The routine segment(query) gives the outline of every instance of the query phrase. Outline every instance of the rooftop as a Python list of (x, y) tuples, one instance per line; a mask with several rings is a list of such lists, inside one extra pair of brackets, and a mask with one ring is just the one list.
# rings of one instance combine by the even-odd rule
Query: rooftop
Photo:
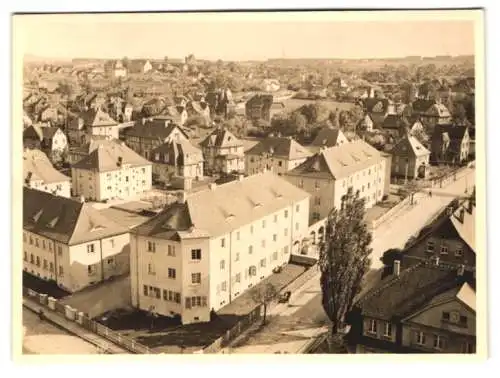
[(396, 144), (391, 151), (392, 155), (408, 155), (409, 152), (415, 157), (425, 156), (426, 155), (430, 155), (430, 151), (423, 146), (416, 138), (408, 134)]
[(320, 129), (315, 138), (310, 145), (314, 147), (332, 147), (338, 144), (339, 137), (344, 133), (338, 128), (332, 128), (326, 127), (321, 129)]
[(23, 154), (23, 176), (26, 183), (37, 181), (41, 181), (46, 184), (70, 181), (70, 178), (64, 175), (55, 169), (45, 153), (39, 150), (30, 150), (26, 149)]
[(293, 139), (285, 137), (267, 137), (244, 153), (248, 155), (256, 155), (269, 154), (275, 157), (285, 158), (289, 160), (295, 160), (310, 157), (312, 153)]
[(217, 128), (203, 140), (200, 144), (200, 146), (205, 147), (215, 147), (219, 148), (238, 147), (243, 146), (242, 142), (231, 133), (231, 132), (224, 128)]
[(206, 237), (218, 237), (291, 205), (298, 201), (308, 198), (309, 194), (298, 188), (280, 177), (269, 172), (265, 172), (217, 186), (213, 186), (207, 190), (199, 191), (188, 196), (185, 202), (180, 202), (169, 205), (157, 216), (134, 229), (137, 234), (177, 240), (181, 238)]

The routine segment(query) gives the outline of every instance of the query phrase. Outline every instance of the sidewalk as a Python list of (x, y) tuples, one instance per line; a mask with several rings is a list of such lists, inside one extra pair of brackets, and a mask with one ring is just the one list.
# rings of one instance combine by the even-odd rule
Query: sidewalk
[(107, 353), (112, 354), (130, 354), (130, 352), (126, 350), (91, 332), (87, 331), (75, 323), (63, 317), (59, 314), (50, 310), (30, 299), (23, 297), (23, 306), (37, 314), (41, 308), (43, 310), (45, 318), (48, 322), (52, 323), (64, 329), (68, 332), (96, 346)]

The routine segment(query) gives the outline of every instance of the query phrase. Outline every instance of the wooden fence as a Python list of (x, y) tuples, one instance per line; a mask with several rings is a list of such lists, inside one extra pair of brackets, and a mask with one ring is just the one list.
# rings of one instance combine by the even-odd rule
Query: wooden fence
[(86, 315), (67, 305), (63, 304), (53, 297), (48, 297), (47, 294), (41, 294), (35, 291), (25, 287), (23, 287), (23, 295), (31, 299), (36, 301), (48, 309), (58, 313), (69, 321), (73, 321), (80, 325), (83, 328), (94, 333), (131, 352), (137, 354), (155, 354), (152, 350), (146, 346), (109, 328), (91, 319)]

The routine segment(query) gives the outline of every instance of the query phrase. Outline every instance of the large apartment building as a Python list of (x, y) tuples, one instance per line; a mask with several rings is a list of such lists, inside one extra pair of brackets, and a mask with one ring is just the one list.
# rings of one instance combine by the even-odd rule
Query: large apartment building
[(160, 214), (131, 231), (131, 285), (133, 306), (146, 310), (153, 308), (156, 313), (165, 316), (180, 316), (183, 324), (210, 321), (210, 310), (216, 311), (271, 274), (273, 269), (288, 262), (291, 254), (308, 232), (309, 194), (269, 171), (220, 185), (211, 184), (210, 188), (179, 199), (177, 203), (167, 206)]
[(366, 208), (370, 208), (382, 199), (387, 184), (386, 175), (391, 174), (386, 168), (386, 159), (381, 153), (361, 139), (338, 146), (324, 149), (309, 158), (303, 163), (294, 169), (286, 173), (285, 178), (295, 185), (311, 194), (310, 201), (310, 225), (326, 217), (333, 208), (340, 208), (342, 198), (347, 192), (349, 188), (359, 192), (360, 196), (365, 199)]
[(73, 187), (73, 193), (77, 196), (82, 196), (86, 199), (100, 201), (117, 198), (127, 199), (151, 189), (152, 185), (152, 164), (129, 148), (122, 142), (105, 144), (99, 144), (89, 155), (71, 166)]
[(98, 211), (88, 204), (28, 188), (24, 188), (23, 197), (23, 270), (42, 279), (56, 282), (58, 286), (70, 292), (74, 292), (111, 277), (129, 273), (129, 229), (119, 225), (101, 215)]
[(46, 154), (39, 150), (35, 150), (25, 149), (23, 155), (23, 172), (24, 186), (42, 191), (69, 198), (71, 195), (71, 179), (55, 169)]
[(249, 175), (259, 173), (268, 170), (272, 170), (276, 174), (281, 175), (303, 163), (312, 153), (307, 149), (291, 138), (285, 137), (268, 137), (263, 140), (245, 152), (246, 160), (245, 164), (246, 174)]

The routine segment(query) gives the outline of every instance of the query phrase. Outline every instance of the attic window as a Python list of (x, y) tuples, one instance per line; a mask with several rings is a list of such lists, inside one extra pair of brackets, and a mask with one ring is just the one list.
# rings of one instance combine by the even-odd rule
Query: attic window
[(341, 165), (343, 166), (347, 166), (348, 164), (341, 160), (338, 160)]
[(57, 217), (55, 218), (47, 224), (47, 227), (50, 228), (54, 228), (58, 221), (59, 221), (59, 217)]
[(254, 206), (254, 208), (258, 208), (262, 207), (262, 204), (260, 203), (255, 203)]
[(235, 215), (233, 214), (229, 214), (226, 216), (226, 220), (229, 221), (234, 219), (235, 217)]

